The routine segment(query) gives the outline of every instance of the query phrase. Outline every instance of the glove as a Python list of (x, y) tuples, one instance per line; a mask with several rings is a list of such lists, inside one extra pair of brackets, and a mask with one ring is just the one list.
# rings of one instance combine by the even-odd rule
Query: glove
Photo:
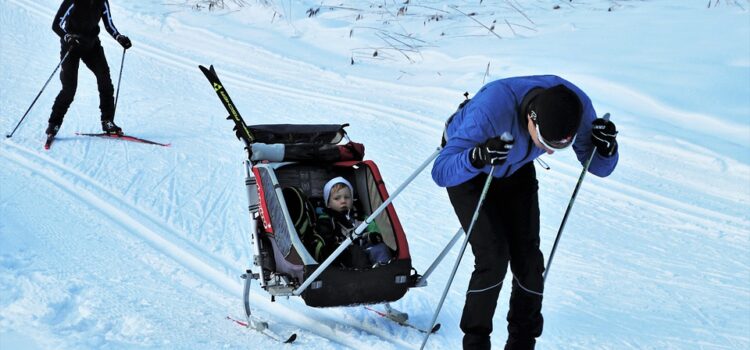
[(592, 126), (591, 140), (599, 154), (604, 157), (611, 157), (618, 149), (616, 138), (617, 132), (615, 124), (611, 121), (599, 118), (593, 121)]
[(118, 35), (116, 39), (116, 40), (124, 49), (128, 49), (133, 46), (130, 40), (127, 36), (123, 35)]
[(80, 36), (76, 34), (65, 34), (63, 38), (64, 42), (71, 47), (75, 47), (80, 45), (81, 44), (80, 40)]
[(490, 139), (483, 144), (473, 148), (470, 154), (470, 159), (471, 163), (475, 168), (480, 169), (487, 165), (501, 165), (507, 158), (509, 153), (513, 146), (513, 136), (506, 132), (500, 137), (495, 137)]

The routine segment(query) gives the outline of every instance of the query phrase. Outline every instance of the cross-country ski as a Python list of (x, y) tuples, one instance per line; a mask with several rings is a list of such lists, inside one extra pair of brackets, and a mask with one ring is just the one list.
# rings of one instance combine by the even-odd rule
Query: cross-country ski
[(172, 146), (170, 143), (161, 143), (137, 137), (125, 134), (98, 133), (82, 133), (76, 132), (76, 135), (83, 136), (95, 137), (127, 141), (146, 144), (155, 145), (166, 147)]

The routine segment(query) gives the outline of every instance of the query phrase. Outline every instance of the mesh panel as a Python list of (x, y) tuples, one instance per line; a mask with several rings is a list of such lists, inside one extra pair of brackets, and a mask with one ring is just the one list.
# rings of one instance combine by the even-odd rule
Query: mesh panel
[[(381, 214), (377, 216), (374, 220), (380, 230), (385, 244), (389, 247), (394, 250), (398, 249), (393, 228), (388, 211), (384, 210)], [(376, 209), (384, 202), (377, 188), (378, 184), (375, 180), (373, 175), (368, 166), (367, 171), (367, 181), (370, 204), (372, 211)]]
[(266, 208), (271, 219), (271, 223), (274, 233), (273, 239), (274, 238), (280, 251), (285, 257), (289, 255), (292, 245), (289, 230), (287, 227), (283, 211), (272, 180), (273, 178), (268, 169), (263, 167), (259, 167), (265, 199)]

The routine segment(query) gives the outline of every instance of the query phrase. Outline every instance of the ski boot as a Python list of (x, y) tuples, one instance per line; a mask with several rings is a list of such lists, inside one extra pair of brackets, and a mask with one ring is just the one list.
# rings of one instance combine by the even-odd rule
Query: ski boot
[(113, 120), (102, 120), (102, 128), (105, 134), (106, 133), (112, 135), (112, 134), (117, 135), (122, 135), (122, 129), (113, 122)]

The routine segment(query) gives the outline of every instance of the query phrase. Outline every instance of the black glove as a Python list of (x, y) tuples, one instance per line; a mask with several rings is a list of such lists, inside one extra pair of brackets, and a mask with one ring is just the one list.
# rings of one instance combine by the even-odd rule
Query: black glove
[(591, 139), (596, 148), (597, 152), (604, 157), (609, 157), (616, 153), (618, 147), (616, 139), (617, 132), (615, 124), (612, 121), (599, 118), (592, 122), (592, 128)]
[(127, 36), (123, 35), (118, 35), (116, 39), (116, 40), (124, 49), (128, 49), (133, 46), (130, 40)]
[(488, 140), (483, 144), (473, 148), (470, 155), (470, 159), (471, 163), (475, 168), (480, 169), (487, 165), (501, 165), (507, 158), (509, 153), (513, 146), (513, 137), (507, 132), (500, 137), (495, 137)]
[(70, 46), (71, 47), (75, 47), (81, 45), (80, 36), (76, 34), (65, 34), (63, 38), (64, 42)]

